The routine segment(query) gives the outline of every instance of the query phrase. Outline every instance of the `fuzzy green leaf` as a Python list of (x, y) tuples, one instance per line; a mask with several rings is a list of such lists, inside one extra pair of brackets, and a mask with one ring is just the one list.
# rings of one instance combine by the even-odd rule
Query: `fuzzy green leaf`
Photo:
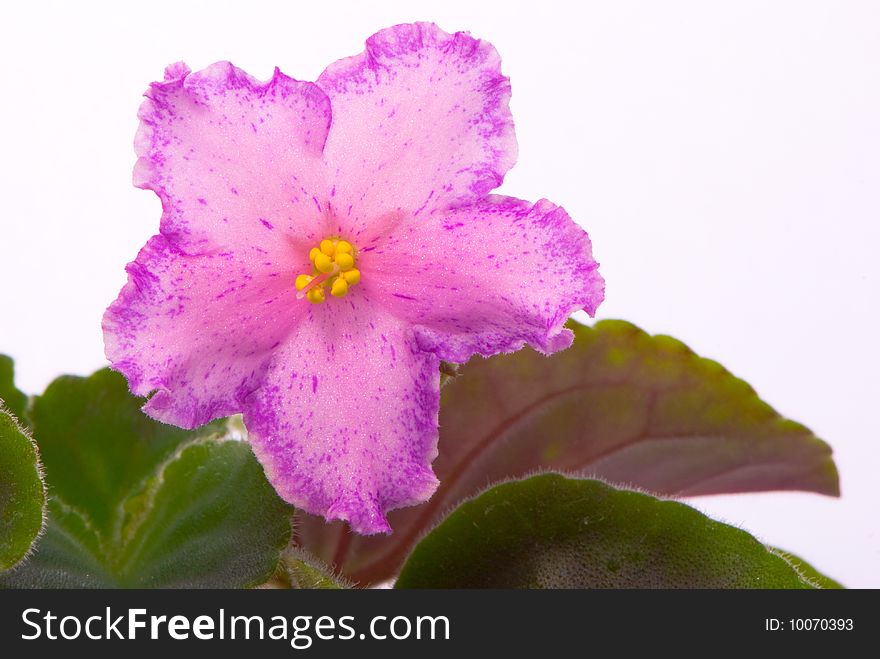
[(281, 579), (288, 587), (296, 589), (344, 589), (352, 587), (346, 580), (337, 575), (327, 566), (300, 549), (296, 548), (289, 548), (282, 556), (279, 573)]
[(460, 506), (418, 544), (400, 573), (398, 588), (813, 588), (794, 567), (742, 530), (714, 521), (683, 503), (660, 500), (642, 493), (618, 490), (599, 481), (570, 479), (554, 474), (545, 474), (520, 481), (501, 484)]
[(89, 378), (61, 377), (33, 402), (31, 416), (51, 493), (47, 532), (37, 545), (36, 554), (21, 568), (0, 578), (0, 585), (15, 587), (239, 587), (260, 584), (272, 574), (289, 539), (292, 509), (278, 498), (246, 443), (225, 437), (226, 424), (218, 422), (192, 432), (153, 421), (139, 410), (144, 401), (130, 395), (122, 376), (103, 369)]
[(7, 412), (0, 405), (0, 571), (6, 570), (18, 564), (29, 552), (43, 525), (45, 501), (45, 491), (42, 479), (37, 448), (27, 431), (20, 426), (15, 417)]

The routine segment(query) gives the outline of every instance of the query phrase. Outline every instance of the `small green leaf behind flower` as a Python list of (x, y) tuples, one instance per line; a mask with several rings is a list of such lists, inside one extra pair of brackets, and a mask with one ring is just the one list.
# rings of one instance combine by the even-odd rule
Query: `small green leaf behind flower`
[(400, 588), (775, 588), (798, 589), (817, 587), (791, 564), (742, 530), (712, 520), (679, 501), (664, 501), (642, 493), (619, 490), (599, 481), (570, 479), (556, 474), (546, 474), (496, 486), (460, 506), (416, 546), (403, 568), (396, 585)]
[(27, 426), (25, 414), (28, 398), (24, 393), (17, 389), (14, 383), (14, 364), (12, 359), (6, 355), (0, 354), (0, 404), (5, 404), (6, 410), (16, 417), (22, 426)]
[(281, 552), (289, 541), (291, 508), (278, 498), (246, 443), (228, 439), (225, 422), (216, 422), (192, 432), (153, 421), (139, 410), (144, 401), (130, 395), (122, 376), (104, 369), (87, 378), (65, 376), (57, 379), (33, 403), (30, 414), (36, 439), (40, 446), (50, 495), (48, 526), (31, 559), (20, 568), (0, 576), (0, 587), (241, 587), (261, 584), (275, 571)]
[(346, 579), (337, 575), (327, 566), (299, 548), (291, 547), (283, 553), (276, 577), (284, 587), (296, 589), (347, 589), (353, 587)]

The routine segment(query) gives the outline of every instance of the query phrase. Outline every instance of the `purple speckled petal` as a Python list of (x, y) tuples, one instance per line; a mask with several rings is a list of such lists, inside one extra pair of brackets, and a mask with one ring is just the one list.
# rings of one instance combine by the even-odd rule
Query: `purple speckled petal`
[(340, 233), (358, 241), (368, 225), (383, 224), (393, 226), (404, 215), (427, 215), (435, 210), (477, 201), (499, 185), (516, 158), (516, 141), (509, 107), (510, 84), (500, 71), (500, 59), (494, 47), (463, 32), (448, 35), (430, 22), (395, 26), (381, 31), (367, 39), (365, 53), (338, 61), (326, 69), (316, 83), (330, 96), (334, 116), (324, 152), (331, 179), (331, 201)]
[(103, 323), (106, 356), (114, 368), (125, 375), (134, 394), (143, 396), (158, 389), (143, 410), (163, 422), (189, 428), (241, 411), (243, 399), (259, 385), (271, 352), (280, 345), (306, 311), (304, 302), (295, 300), (293, 282), (297, 270), (280, 270), (272, 261), (241, 257), (229, 251), (186, 256), (161, 235), (152, 238), (128, 267), (129, 280), (114, 303), (106, 311)]
[(592, 315), (604, 297), (604, 283), (592, 254), (589, 236), (559, 207), (543, 199), (534, 205), (514, 198), (493, 195), (474, 205), (405, 221), (375, 247), (359, 256), (363, 288), (376, 302), (397, 317), (414, 326), (421, 349), (435, 352), (443, 361), (464, 362), (473, 354), (490, 355), (518, 350), (525, 342), (543, 353), (551, 353), (570, 346), (573, 334), (562, 326), (573, 312), (583, 309)]
[(439, 393), (438, 358), (433, 354), (420, 351), (410, 329), (402, 321), (383, 313), (356, 287), (346, 298), (311, 307), (292, 338), (276, 351), (262, 387), (248, 398), (244, 411), (244, 419), (252, 446), (269, 479), (282, 498), (304, 510), (327, 518), (347, 520), (355, 532), (366, 534), (391, 532), (385, 517), (386, 511), (426, 501), (438, 486), (430, 465), (437, 453)]
[(225, 61), (192, 74), (183, 63), (167, 67), (165, 81), (151, 84), (139, 113), (141, 124), (134, 143), (138, 159), (134, 173), (134, 185), (155, 191), (163, 202), (162, 233), (180, 249), (194, 255), (214, 248), (235, 249), (240, 245), (257, 245), (272, 253), (288, 245), (300, 250), (320, 239), (325, 229), (328, 185), (322, 155), (331, 116), (328, 98), (315, 84), (293, 80), (277, 70), (269, 81), (262, 84)]

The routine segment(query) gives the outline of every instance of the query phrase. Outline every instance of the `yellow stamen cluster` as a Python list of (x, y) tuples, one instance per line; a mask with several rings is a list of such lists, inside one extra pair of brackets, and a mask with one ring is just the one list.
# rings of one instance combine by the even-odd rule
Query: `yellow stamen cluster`
[(337, 239), (326, 239), (321, 241), (320, 245), (311, 249), (309, 257), (313, 267), (311, 275), (303, 274), (296, 277), (295, 284), (298, 299), (304, 297), (314, 304), (323, 303), (326, 298), (325, 287), (329, 287), (330, 295), (339, 298), (346, 296), (350, 287), (360, 282), (360, 272), (355, 266), (355, 252), (351, 244), (346, 241)]

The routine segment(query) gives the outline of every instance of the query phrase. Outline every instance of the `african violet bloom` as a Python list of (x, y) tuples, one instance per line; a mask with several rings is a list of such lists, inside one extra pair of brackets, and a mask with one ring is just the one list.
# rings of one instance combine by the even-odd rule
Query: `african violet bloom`
[(391, 27), (369, 38), (365, 53), (335, 62), (313, 83), (294, 80), (278, 71), (264, 84), (224, 62), (193, 74), (182, 63), (168, 67), (164, 81), (151, 84), (140, 112), (135, 185), (155, 191), (164, 207), (160, 229), (128, 267), (129, 280), (104, 317), (106, 355), (138, 396), (155, 392), (143, 410), (158, 420), (189, 428), (241, 411), (255, 453), (280, 496), (305, 511), (347, 521), (358, 533), (390, 532), (385, 512), (427, 500), (438, 485), (430, 466), (437, 453), (440, 360), (463, 362), (475, 354), (489, 356), (529, 345), (546, 354), (569, 347), (573, 337), (563, 324), (576, 309), (593, 313), (604, 293), (587, 234), (560, 208), (543, 199), (536, 204), (489, 194), (516, 160), (516, 142), (508, 103), (510, 92), (494, 47), (463, 32), (449, 35), (430, 23)]

